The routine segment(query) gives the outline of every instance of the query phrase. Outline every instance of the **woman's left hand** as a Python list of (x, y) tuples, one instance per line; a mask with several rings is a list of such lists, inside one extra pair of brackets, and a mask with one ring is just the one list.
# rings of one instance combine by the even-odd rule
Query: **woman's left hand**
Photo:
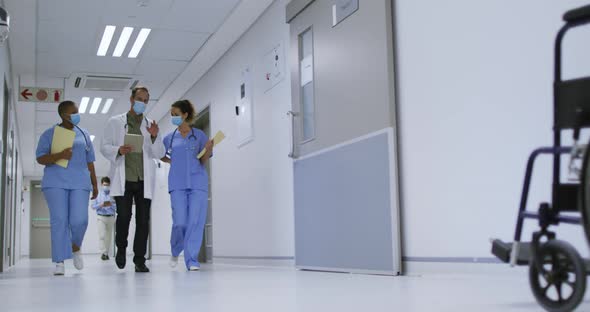
[(93, 186), (92, 196), (91, 199), (93, 200), (97, 198), (98, 192), (98, 188), (95, 186)]
[(213, 148), (213, 140), (209, 140), (206, 144), (205, 147), (207, 150), (207, 151), (211, 152)]

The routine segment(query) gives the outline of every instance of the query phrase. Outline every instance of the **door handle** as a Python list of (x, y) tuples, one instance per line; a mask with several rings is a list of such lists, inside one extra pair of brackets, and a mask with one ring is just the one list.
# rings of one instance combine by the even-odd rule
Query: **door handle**
[(293, 158), (293, 159), (296, 158), (295, 155), (295, 140), (294, 136), (295, 132), (294, 126), (295, 122), (295, 117), (299, 114), (297, 113), (292, 111), (288, 111), (286, 115), (290, 116), (291, 126), (291, 149), (289, 155), (288, 153), (288, 157)]

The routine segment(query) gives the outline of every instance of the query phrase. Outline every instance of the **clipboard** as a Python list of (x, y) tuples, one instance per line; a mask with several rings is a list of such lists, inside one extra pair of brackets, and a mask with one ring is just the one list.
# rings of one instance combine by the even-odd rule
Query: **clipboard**
[[(61, 153), (64, 149), (73, 147), (75, 136), (75, 131), (66, 129), (59, 126), (54, 126), (54, 132), (51, 145), (51, 154)], [(54, 163), (66, 169), (70, 160), (63, 159), (58, 160)]]
[[(213, 138), (213, 146), (215, 146), (221, 142), (225, 137), (224, 133), (222, 131), (218, 131), (214, 137)], [(197, 156), (198, 160), (199, 159), (204, 156), (206, 152), (206, 148), (204, 148)]]
[(126, 134), (124, 138), (124, 144), (132, 147), (132, 149), (131, 153), (142, 153), (143, 151), (143, 137), (142, 135), (132, 134)]

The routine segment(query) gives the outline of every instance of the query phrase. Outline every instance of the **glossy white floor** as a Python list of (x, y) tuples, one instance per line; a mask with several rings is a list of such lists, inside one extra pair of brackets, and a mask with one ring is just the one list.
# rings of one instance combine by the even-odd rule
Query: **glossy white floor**
[[(173, 270), (168, 267), (166, 257), (158, 257), (149, 263), (152, 273), (146, 274), (135, 274), (129, 265), (123, 272), (116, 269), (113, 261), (103, 262), (97, 256), (85, 255), (86, 268), (80, 272), (75, 270), (70, 262), (66, 264), (66, 277), (51, 277), (52, 267), (48, 260), (24, 260), (15, 268), (0, 275), (0, 312), (15, 311), (156, 311), (160, 312), (177, 311), (343, 311), (515, 311), (540, 311), (529, 290), (526, 271), (522, 269), (509, 269), (502, 265), (460, 265), (468, 269), (460, 274), (443, 264), (421, 266), (414, 264), (411, 271), (427, 273), (398, 277), (374, 276), (331, 273), (306, 272), (284, 267), (258, 267), (216, 264), (204, 266), (202, 272), (186, 272), (180, 266)], [(579, 310), (590, 311), (590, 302), (586, 301)]]

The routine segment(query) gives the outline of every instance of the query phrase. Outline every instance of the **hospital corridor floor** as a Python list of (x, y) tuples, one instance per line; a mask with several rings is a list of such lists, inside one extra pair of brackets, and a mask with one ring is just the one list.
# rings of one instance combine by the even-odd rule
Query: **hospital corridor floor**
[[(0, 312), (23, 311), (102, 311), (167, 311), (307, 311), (455, 311), (542, 311), (535, 301), (529, 288), (526, 269), (498, 269), (501, 265), (493, 265), (494, 269), (483, 272), (453, 273), (431, 273), (411, 274), (401, 277), (378, 276), (300, 271), (290, 267), (264, 267), (221, 264), (204, 265), (201, 272), (186, 272), (180, 265), (174, 269), (168, 267), (168, 257), (156, 257), (147, 264), (153, 272), (146, 274), (137, 274), (129, 264), (124, 270), (118, 270), (113, 261), (103, 262), (95, 255), (86, 255), (84, 271), (76, 271), (69, 260), (66, 264), (66, 275), (61, 277), (51, 276), (53, 265), (47, 260), (23, 260), (15, 267), (0, 275)], [(590, 301), (586, 300), (577, 311), (590, 311)]]

